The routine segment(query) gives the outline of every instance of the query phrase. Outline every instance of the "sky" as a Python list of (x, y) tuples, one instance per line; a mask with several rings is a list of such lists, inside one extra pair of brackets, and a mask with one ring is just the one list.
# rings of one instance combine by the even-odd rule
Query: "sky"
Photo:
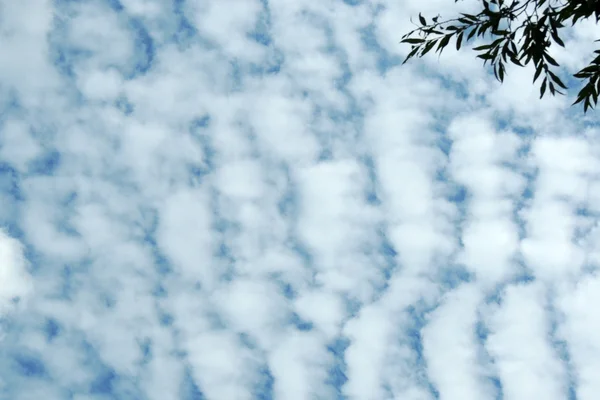
[(539, 399), (596, 400), (600, 391), (600, 225), (600, 131), (595, 110), (584, 115), (580, 106), (570, 107), (579, 86), (569, 75), (588, 65), (600, 31), (591, 20), (564, 30), (565, 49), (550, 48), (570, 89), (567, 97), (538, 99), (538, 87), (531, 84), (533, 68), (509, 68), (502, 86), (468, 48), (455, 53), (452, 41), (446, 52), (401, 64), (411, 47), (399, 43), (417, 15), (451, 17), (462, 11), (477, 11), (478, 1), (407, 0), (0, 0), (0, 271), (0, 399), (13, 400), (505, 400)]

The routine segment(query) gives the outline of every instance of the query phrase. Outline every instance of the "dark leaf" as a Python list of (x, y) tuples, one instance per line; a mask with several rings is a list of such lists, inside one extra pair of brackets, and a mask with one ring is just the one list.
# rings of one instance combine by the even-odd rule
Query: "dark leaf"
[(589, 66), (579, 71), (579, 73), (589, 73), (598, 72), (599, 70), (599, 68), (595, 66)]
[(542, 83), (540, 90), (540, 99), (542, 98), (546, 90), (547, 78), (545, 78)]
[(565, 85), (556, 74), (555, 75), (552, 71), (548, 70), (547, 72), (548, 72), (554, 82), (558, 85), (564, 89), (568, 89), (567, 88)]
[(428, 53), (434, 46), (436, 42), (434, 40), (430, 40), (424, 48), (421, 54), (421, 57)]
[(456, 49), (459, 50), (460, 50), (461, 45), (464, 33), (465, 32), (461, 32), (457, 37), (456, 44)]
[(573, 103), (571, 104), (574, 105), (581, 102), (582, 101), (587, 97), (587, 95), (584, 91), (585, 88), (578, 93), (578, 95), (577, 100)]
[(473, 50), (478, 51), (488, 49), (492, 47), (492, 45), (490, 44), (486, 44), (488, 45), (484, 45), (478, 46), (473, 48)]
[(402, 64), (404, 64), (411, 58), (416, 54), (419, 49), (418, 47), (414, 47), (411, 52), (407, 55), (406, 59), (404, 60)]
[(502, 63), (499, 63), (499, 69), (498, 73), (500, 80), (500, 82), (503, 82), (504, 78), (505, 70), (504, 72), (504, 67)]
[(439, 51), (441, 55), (441, 51), (447, 46), (452, 35), (451, 34), (443, 37), (443, 38), (440, 42), (436, 51)]
[(554, 30), (551, 30), (551, 35), (553, 39), (556, 43), (562, 47), (565, 47), (565, 45), (561, 38), (558, 35)]
[(432, 28), (428, 29), (424, 29), (423, 32), (427, 34), (433, 34), (442, 35), (445, 33), (438, 30), (436, 30)]
[(419, 13), (419, 20), (422, 25), (425, 26), (427, 25), (426, 19), (420, 14), (422, 13)]
[(478, 21), (478, 18), (476, 16), (469, 14), (461, 13), (461, 15), (462, 15), (466, 18), (475, 22), (476, 21)]
[(543, 69), (540, 67), (541, 68), (537, 68), (533, 78), (533, 82), (534, 84), (540, 75)]
[(477, 32), (477, 28), (473, 28), (469, 34), (467, 38), (467, 40), (470, 40)]
[(486, 32), (491, 26), (491, 24), (487, 23), (485, 23), (481, 25), (477, 34), (478, 38), (480, 36), (484, 37)]
[(425, 39), (419, 38), (406, 38), (408, 39), (403, 39), (400, 43), (418, 44), (421, 43), (425, 42)]
[(555, 66), (559, 66), (559, 65), (548, 53), (544, 52), (544, 57), (550, 64)]
[(522, 65), (521, 62), (515, 57), (510, 57), (510, 59), (512, 63), (521, 67), (524, 67), (523, 63)]

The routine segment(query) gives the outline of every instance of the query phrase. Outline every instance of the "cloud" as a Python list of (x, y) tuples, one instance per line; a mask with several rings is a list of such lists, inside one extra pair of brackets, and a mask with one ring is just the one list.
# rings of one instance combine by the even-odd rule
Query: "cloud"
[[(0, 398), (97, 399), (279, 399), (412, 400), (447, 399), (595, 398), (599, 354), (595, 305), (598, 291), (598, 138), (594, 114), (583, 117), (562, 98), (539, 100), (528, 69), (511, 69), (503, 86), (468, 51), (411, 61), (400, 68), (407, 47), (397, 44), (418, 12), (448, 16), (477, 9), (477, 2), (299, 1), (88, 0), (80, 2), (20, 1), (1, 5), (0, 48), (6, 59), (0, 73)], [(587, 57), (596, 27), (586, 22), (566, 33), (567, 50), (556, 50), (565, 74), (574, 72)]]
[(27, 269), (27, 262), (24, 256), (22, 244), (17, 240), (7, 235), (4, 231), (0, 231), (0, 280), (2, 283), (0, 291), (0, 317), (9, 312), (13, 311), (18, 303), (25, 300), (32, 290), (32, 283), (31, 278)]

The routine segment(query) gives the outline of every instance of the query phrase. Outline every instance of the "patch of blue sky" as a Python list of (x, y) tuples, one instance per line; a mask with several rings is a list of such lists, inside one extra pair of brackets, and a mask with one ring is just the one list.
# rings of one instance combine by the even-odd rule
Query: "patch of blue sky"
[(364, 3), (364, 0), (341, 0), (346, 4), (352, 6), (356, 6), (360, 5)]
[(28, 169), (28, 174), (41, 175), (54, 175), (60, 166), (61, 162), (61, 153), (54, 149), (52, 149), (45, 152), (40, 156), (30, 162)]
[(577, 398), (576, 390), (577, 386), (577, 379), (576, 372), (573, 366), (567, 342), (561, 337), (559, 332), (562, 316), (560, 311), (558, 310), (553, 302), (554, 295), (553, 290), (549, 290), (548, 297), (549, 302), (548, 303), (547, 312), (550, 322), (550, 326), (548, 334), (548, 338), (551, 344), (552, 349), (556, 354), (566, 371), (567, 400), (576, 400)]
[(258, 370), (258, 377), (257, 381), (254, 386), (253, 390), (254, 396), (257, 400), (274, 400), (274, 393), (273, 389), (274, 383), (274, 378), (270, 370), (267, 365), (262, 365)]
[(288, 322), (289, 325), (294, 326), (297, 330), (302, 331), (309, 331), (313, 330), (314, 326), (311, 321), (307, 321), (301, 318), (297, 313), (293, 312), (290, 316)]
[(359, 300), (354, 298), (347, 295), (343, 295), (342, 298), (343, 298), (344, 304), (345, 312), (348, 317), (349, 318), (353, 318), (358, 316), (364, 304), (360, 301)]
[(192, 375), (192, 372), (188, 366), (185, 371), (180, 387), (179, 395), (181, 400), (207, 400), (199, 385), (195, 381)]
[[(21, 175), (11, 164), (0, 161), (0, 228), (4, 230), (13, 237), (23, 241), (24, 237), (23, 231), (19, 225), (20, 205), (25, 200), (21, 187)], [(25, 245), (26, 251), (26, 256), (33, 257), (31, 246)]]
[(406, 309), (409, 319), (403, 329), (406, 336), (406, 340), (410, 348), (414, 353), (413, 363), (409, 367), (410, 371), (415, 377), (416, 383), (423, 385), (426, 390), (435, 398), (439, 398), (439, 393), (427, 376), (427, 367), (423, 351), (423, 347), (422, 328), (426, 325), (425, 315), (428, 310), (418, 303), (415, 305), (411, 305)]
[(67, 24), (65, 21), (59, 21), (55, 23), (55, 29), (49, 34), (50, 52), (50, 56), (55, 69), (65, 78), (75, 79), (75, 69), (76, 63), (93, 55), (93, 53), (87, 50), (73, 48), (68, 46), (64, 37)]
[(10, 356), (12, 367), (17, 374), (32, 379), (44, 379), (48, 378), (48, 372), (44, 362), (38, 354), (29, 349), (20, 348), (22, 349), (15, 349)]
[(272, 44), (271, 25), (271, 12), (268, 4), (268, 0), (259, 0), (262, 6), (262, 10), (256, 20), (256, 22), (253, 30), (248, 33), (248, 36), (257, 42), (265, 46), (269, 46)]
[(298, 220), (300, 208), (299, 199), (299, 190), (296, 183), (294, 182), (289, 166), (283, 165), (281, 168), (281, 172), (285, 177), (286, 183), (285, 187), (280, 196), (277, 204), (279, 213), (283, 216), (291, 220)]
[(48, 344), (60, 335), (63, 328), (60, 323), (57, 319), (50, 317), (46, 317), (43, 326), (44, 335)]
[(441, 292), (444, 293), (454, 290), (464, 284), (472, 282), (475, 280), (475, 275), (464, 266), (450, 262), (446, 265), (439, 265), (437, 269), (436, 279), (439, 283)]
[(333, 339), (327, 346), (327, 350), (333, 357), (333, 362), (328, 371), (328, 377), (326, 382), (335, 388), (336, 396), (335, 400), (345, 400), (348, 398), (343, 393), (343, 387), (348, 380), (346, 373), (347, 373), (347, 365), (344, 358), (346, 349), (349, 347), (351, 341), (346, 338), (341, 336)]
[(52, 274), (54, 279), (58, 280), (58, 285), (56, 285), (57, 293), (50, 293), (47, 295), (57, 299), (69, 302), (75, 300), (78, 292), (81, 290), (81, 282), (80, 278), (82, 274), (85, 275), (89, 269), (90, 265), (89, 261), (79, 263), (79, 265), (73, 264), (66, 264), (59, 267), (53, 266)]
[(172, 4), (175, 21), (175, 29), (173, 33), (173, 39), (181, 49), (183, 49), (190, 45), (198, 37), (198, 31), (186, 16), (185, 7), (185, 0), (173, 0)]
[(376, 58), (376, 64), (377, 70), (381, 75), (385, 75), (388, 71), (402, 63), (403, 59), (398, 56), (390, 54), (386, 49), (381, 46), (376, 37), (375, 31), (376, 27), (373, 22), (361, 30), (361, 40), (367, 51), (375, 54)]
[(156, 55), (155, 56), (156, 51), (154, 41), (143, 22), (139, 19), (135, 19), (131, 18), (129, 22), (130, 29), (133, 31), (135, 39), (135, 66), (131, 74), (126, 75), (126, 78), (132, 79), (139, 75), (143, 75), (149, 72), (152, 66)]
[(117, 12), (121, 12), (125, 10), (124, 9), (122, 2), (118, 0), (103, 0), (111, 9)]
[[(479, 312), (478, 317), (475, 327), (475, 332), (477, 348), (477, 355), (478, 361), (484, 364), (493, 364), (494, 360), (490, 355), (485, 346), (490, 333), (489, 329), (482, 319), (482, 316)], [(496, 371), (492, 370), (488, 372), (484, 378), (494, 389), (495, 393), (494, 400), (502, 400), (504, 396), (502, 383), (497, 375), (494, 375)]]
[(11, 164), (4, 162), (0, 161), (0, 193), (9, 198), (13, 199), (13, 201), (18, 201), (23, 199), (23, 195), (21, 189), (21, 178), (20, 174)]

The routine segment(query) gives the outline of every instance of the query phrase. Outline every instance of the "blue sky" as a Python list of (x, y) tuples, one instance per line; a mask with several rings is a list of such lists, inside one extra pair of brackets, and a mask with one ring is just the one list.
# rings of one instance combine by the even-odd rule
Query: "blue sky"
[[(363, 0), (25, 0), (0, 2), (0, 246), (0, 399), (130, 400), (366, 400), (597, 399), (600, 362), (600, 278), (597, 272), (600, 259), (600, 142), (595, 113), (569, 107), (578, 86), (573, 86), (568, 97), (539, 99), (530, 68), (510, 70), (500, 86), (470, 51), (444, 53), (399, 66), (408, 49), (398, 43), (420, 10), (428, 17), (477, 9), (477, 1)], [(565, 32), (566, 50), (552, 48), (565, 76), (585, 66), (600, 31), (589, 21)]]

